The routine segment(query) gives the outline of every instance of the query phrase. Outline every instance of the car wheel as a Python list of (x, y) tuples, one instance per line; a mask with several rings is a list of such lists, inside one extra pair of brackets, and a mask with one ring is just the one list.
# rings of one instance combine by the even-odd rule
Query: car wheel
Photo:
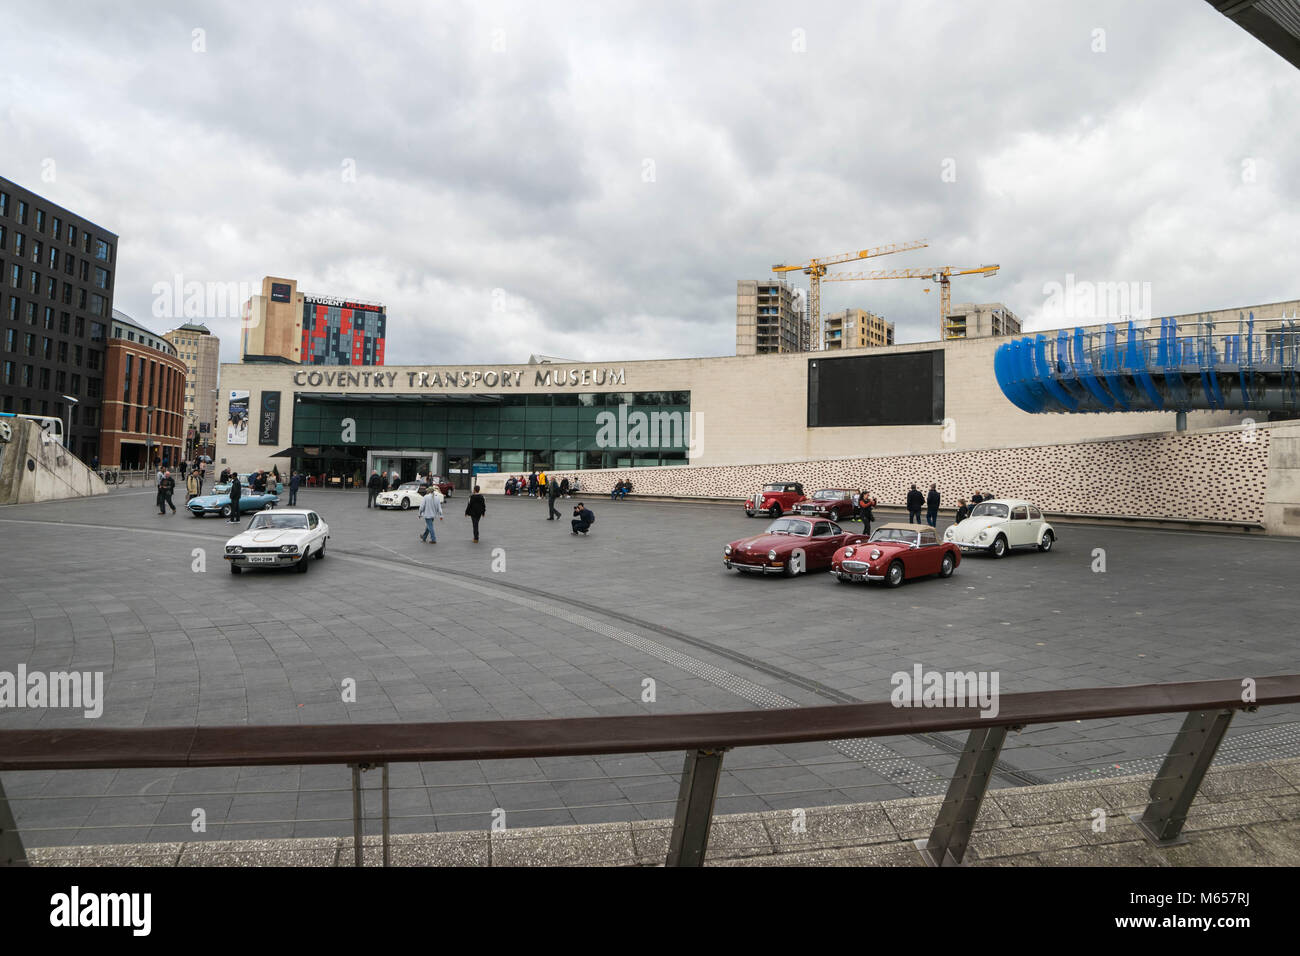
[(1042, 540), (1037, 549), (1043, 552), (1047, 552), (1052, 549), (1054, 542), (1054, 535), (1050, 530), (1045, 532)]
[(779, 504), (773, 504), (768, 510), (769, 517), (774, 519), (780, 517), (781, 511)]
[(227, 518), (231, 517), (232, 513), (232, 506), (228, 504), (221, 507), (220, 513), (223, 518)]
[(319, 550), (315, 556), (317, 560), (323, 560), (325, 557), (325, 544), (323, 541)]
[(231, 561), (230, 566), (230, 570), (231, 574), (236, 575), (240, 574), (242, 570), (238, 565)]
[(793, 569), (793, 564), (791, 560), (787, 559), (782, 569), (782, 576), (788, 578), (794, 577), (795, 573)]
[(311, 554), (309, 552), (303, 556), (295, 566), (297, 573), (306, 573), (309, 571)]
[(897, 587), (903, 582), (905, 574), (902, 562), (898, 561), (894, 561), (889, 567), (886, 574), (886, 585), (889, 587)]
[(951, 576), (955, 567), (954, 559), (952, 553), (946, 553), (943, 557), (939, 573), (940, 577), (946, 578)]
[(411, 506), (409, 499), (404, 497), (401, 502), (401, 510), (409, 510)]
[(995, 558), (1002, 558), (1006, 553), (1008, 548), (1006, 539), (1003, 535), (998, 535), (990, 549), (991, 554)]

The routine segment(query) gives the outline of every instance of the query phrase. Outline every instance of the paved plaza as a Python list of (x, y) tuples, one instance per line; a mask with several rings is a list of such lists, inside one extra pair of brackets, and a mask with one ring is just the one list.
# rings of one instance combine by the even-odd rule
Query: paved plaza
[[(737, 505), (586, 498), (599, 517), (590, 537), (572, 537), (567, 520), (548, 522), (538, 500), (491, 498), (480, 544), (471, 542), (463, 492), (447, 502), (436, 545), (422, 544), (416, 514), (366, 509), (364, 492), (305, 490), (298, 505), (316, 508), (332, 528), (327, 557), (308, 572), (229, 573), (219, 555), (234, 526), (219, 520), (157, 515), (149, 490), (118, 489), (106, 497), (0, 508), (0, 671), (103, 671), (106, 691), (102, 718), (57, 709), (4, 709), (0, 727), (116, 727), (466, 720), (676, 713), (887, 700), (897, 671), (994, 671), (1001, 693), (1292, 673), (1297, 670), (1295, 569), (1300, 540), (1064, 524), (1053, 552), (966, 558), (950, 580), (921, 580), (896, 589), (840, 585), (824, 574), (786, 579), (742, 577), (722, 567), (721, 546), (763, 528)], [(349, 775), (343, 767), (6, 773), (2, 780), (28, 846), (350, 835)], [(509, 828), (657, 820), (671, 815), (683, 755), (667, 754), (392, 766), (393, 831), (400, 833), (487, 829), (502, 810)], [(957, 733), (736, 750), (727, 755), (717, 811), (740, 813), (941, 795), (965, 736)], [(1033, 727), (1007, 741), (994, 785), (1003, 788), (1151, 773), (1182, 719), (1180, 714)], [(1236, 717), (1218, 762), (1224, 765), (1300, 756), (1297, 708), (1268, 708)], [(206, 814), (206, 834), (190, 831), (195, 808)], [(356, 702), (343, 700), (346, 681), (355, 681)]]

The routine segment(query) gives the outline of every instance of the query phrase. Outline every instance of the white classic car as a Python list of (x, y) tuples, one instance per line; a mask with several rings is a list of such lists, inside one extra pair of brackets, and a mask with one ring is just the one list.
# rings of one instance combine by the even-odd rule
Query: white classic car
[(398, 508), (405, 510), (420, 506), (423, 496), (421, 492), (422, 488), (426, 490), (433, 486), (417, 482), (406, 482), (394, 490), (380, 493), (376, 498), (376, 506), (383, 508)]
[(983, 551), (1000, 558), (1011, 548), (1035, 547), (1042, 552), (1051, 551), (1055, 538), (1054, 530), (1044, 519), (1041, 509), (1029, 501), (1014, 499), (996, 499), (979, 502), (968, 518), (947, 528), (943, 540), (957, 545), (964, 551)]
[(252, 520), (247, 529), (227, 542), (224, 551), (224, 558), (229, 562), (231, 574), (240, 574), (244, 568), (294, 566), (299, 573), (307, 573), (310, 558), (323, 559), (330, 528), (316, 512), (308, 509), (288, 508), (258, 513)]

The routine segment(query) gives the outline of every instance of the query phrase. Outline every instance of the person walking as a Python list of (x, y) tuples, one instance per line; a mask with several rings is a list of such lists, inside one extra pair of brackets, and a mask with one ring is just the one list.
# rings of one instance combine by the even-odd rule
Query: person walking
[(912, 484), (910, 490), (907, 495), (906, 501), (909, 518), (909, 523), (916, 524), (921, 524), (921, 510), (924, 504), (925, 498), (923, 494), (918, 490), (916, 485)]
[(195, 471), (191, 470), (186, 480), (187, 494), (187, 502), (200, 495), (200, 488), (198, 475)]
[(584, 504), (580, 502), (575, 508), (573, 512), (574, 517), (571, 523), (572, 529), (572, 534), (576, 535), (581, 534), (586, 535), (595, 519), (595, 515), (591, 510), (586, 508)]
[(863, 523), (863, 534), (870, 535), (871, 529), (871, 525), (874, 519), (874, 515), (873, 510), (877, 503), (876, 499), (872, 497), (869, 491), (865, 490), (859, 494), (858, 505), (859, 515)]
[(174, 515), (176, 511), (172, 498), (175, 486), (175, 481), (170, 472), (164, 469), (160, 482), (157, 496), (160, 514), (165, 514), (168, 506)]
[(419, 510), (419, 516), (425, 520), (425, 530), (421, 535), (421, 540), (436, 544), (436, 536), (434, 523), (435, 519), (443, 520), (443, 513), (441, 499), (437, 492), (436, 488), (432, 488), (423, 498)]
[(933, 527), (937, 527), (937, 519), (941, 498), (934, 483), (932, 483), (926, 497), (926, 523)]
[(372, 474), (367, 484), (368, 496), (367, 508), (371, 508), (375, 506), (375, 500), (377, 496), (384, 488), (384, 481), (379, 475), (378, 470), (372, 470)]
[(562, 517), (555, 507), (555, 502), (559, 495), (559, 487), (557, 482), (553, 479), (547, 483), (548, 516), (547, 520), (557, 520)]
[(242, 487), (237, 473), (231, 476), (229, 491), (229, 495), (231, 506), (231, 515), (229, 520), (235, 523), (239, 523), (240, 519), (240, 501), (242, 494)]
[(301, 474), (295, 470), (290, 476), (289, 487), (289, 507), (296, 506), (296, 497), (301, 484)]
[(480, 485), (473, 485), (473, 492), (468, 501), (465, 513), (472, 520), (473, 538), (474, 543), (479, 543), (479, 527), (480, 519), (486, 514), (486, 506), (484, 497), (480, 492)]

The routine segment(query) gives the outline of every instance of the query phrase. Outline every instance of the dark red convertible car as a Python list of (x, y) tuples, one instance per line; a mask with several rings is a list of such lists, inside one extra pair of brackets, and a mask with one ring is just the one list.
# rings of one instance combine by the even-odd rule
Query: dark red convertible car
[(961, 560), (960, 548), (950, 542), (940, 541), (933, 527), (900, 523), (884, 524), (874, 532), (866, 544), (852, 543), (836, 552), (831, 561), (831, 571), (841, 583), (856, 581), (883, 581), (888, 587), (896, 587), (908, 579), (932, 575), (948, 578)]
[(865, 535), (844, 532), (839, 526), (828, 520), (787, 517), (773, 520), (763, 533), (727, 544), (723, 552), (725, 568), (751, 573), (793, 575), (829, 567), (836, 552), (846, 546), (868, 541)]

